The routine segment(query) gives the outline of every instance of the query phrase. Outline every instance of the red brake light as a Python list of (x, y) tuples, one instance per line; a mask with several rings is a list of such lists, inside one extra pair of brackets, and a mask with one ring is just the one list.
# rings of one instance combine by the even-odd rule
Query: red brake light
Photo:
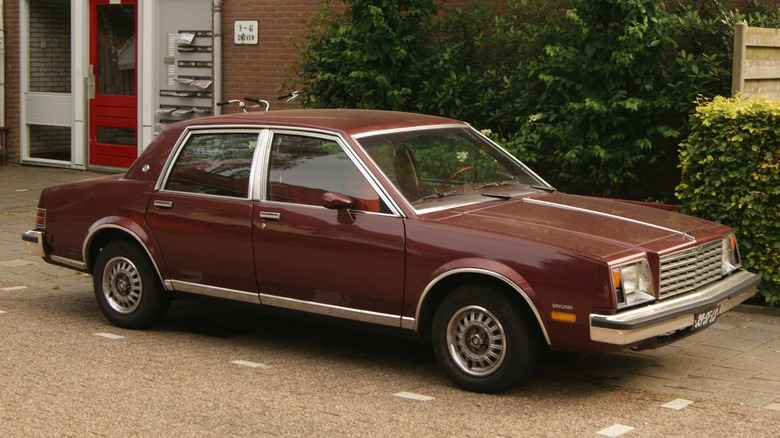
[(37, 229), (41, 229), (45, 228), (46, 220), (46, 210), (44, 209), (38, 208), (36, 211), (35, 222), (35, 226)]

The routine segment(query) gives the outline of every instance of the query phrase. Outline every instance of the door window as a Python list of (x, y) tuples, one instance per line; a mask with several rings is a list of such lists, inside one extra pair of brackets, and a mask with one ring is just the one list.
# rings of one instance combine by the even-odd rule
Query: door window
[(373, 212), (387, 211), (376, 192), (338, 143), (330, 139), (288, 134), (276, 134), (272, 142), (267, 189), (267, 199), (273, 201), (321, 206), (323, 193), (334, 192), (349, 196), (352, 200), (352, 209)]
[(243, 198), (248, 198), (249, 183), (253, 157), (258, 137), (258, 133), (209, 133), (191, 135), (179, 153), (165, 185), (166, 190)]

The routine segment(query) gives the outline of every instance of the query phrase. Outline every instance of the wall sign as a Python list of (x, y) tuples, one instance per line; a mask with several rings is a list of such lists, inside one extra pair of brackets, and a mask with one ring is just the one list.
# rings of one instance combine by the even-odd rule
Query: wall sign
[(259, 21), (236, 21), (234, 24), (234, 44), (258, 44), (259, 42), (258, 34), (259, 30)]

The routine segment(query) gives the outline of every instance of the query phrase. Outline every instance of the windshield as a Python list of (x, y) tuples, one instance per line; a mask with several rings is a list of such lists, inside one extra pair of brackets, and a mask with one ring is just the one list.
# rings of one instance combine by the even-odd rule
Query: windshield
[(441, 208), (460, 204), (484, 201), (486, 196), (508, 200), (511, 196), (540, 189), (553, 190), (547, 184), (511, 155), (468, 127), (446, 127), (385, 133), (360, 137), (360, 143), (389, 179), (416, 209)]

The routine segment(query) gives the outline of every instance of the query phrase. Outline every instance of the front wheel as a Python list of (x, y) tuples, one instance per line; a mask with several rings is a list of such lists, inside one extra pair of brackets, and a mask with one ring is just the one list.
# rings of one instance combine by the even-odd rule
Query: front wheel
[(138, 247), (127, 242), (115, 242), (106, 246), (97, 257), (93, 277), (93, 283), (96, 299), (100, 310), (111, 323), (123, 328), (138, 329), (149, 327), (161, 319), (167, 311), (170, 303), (169, 297), (163, 289), (154, 267), (146, 255)]
[(486, 393), (497, 393), (516, 386), (532, 372), (537, 362), (539, 351), (539, 337), (532, 323), (519, 307), (492, 289), (479, 286), (465, 286), (454, 291), (442, 301), (434, 317), (432, 330), (434, 351), (438, 362), (448, 376), (459, 386), (470, 391)]

